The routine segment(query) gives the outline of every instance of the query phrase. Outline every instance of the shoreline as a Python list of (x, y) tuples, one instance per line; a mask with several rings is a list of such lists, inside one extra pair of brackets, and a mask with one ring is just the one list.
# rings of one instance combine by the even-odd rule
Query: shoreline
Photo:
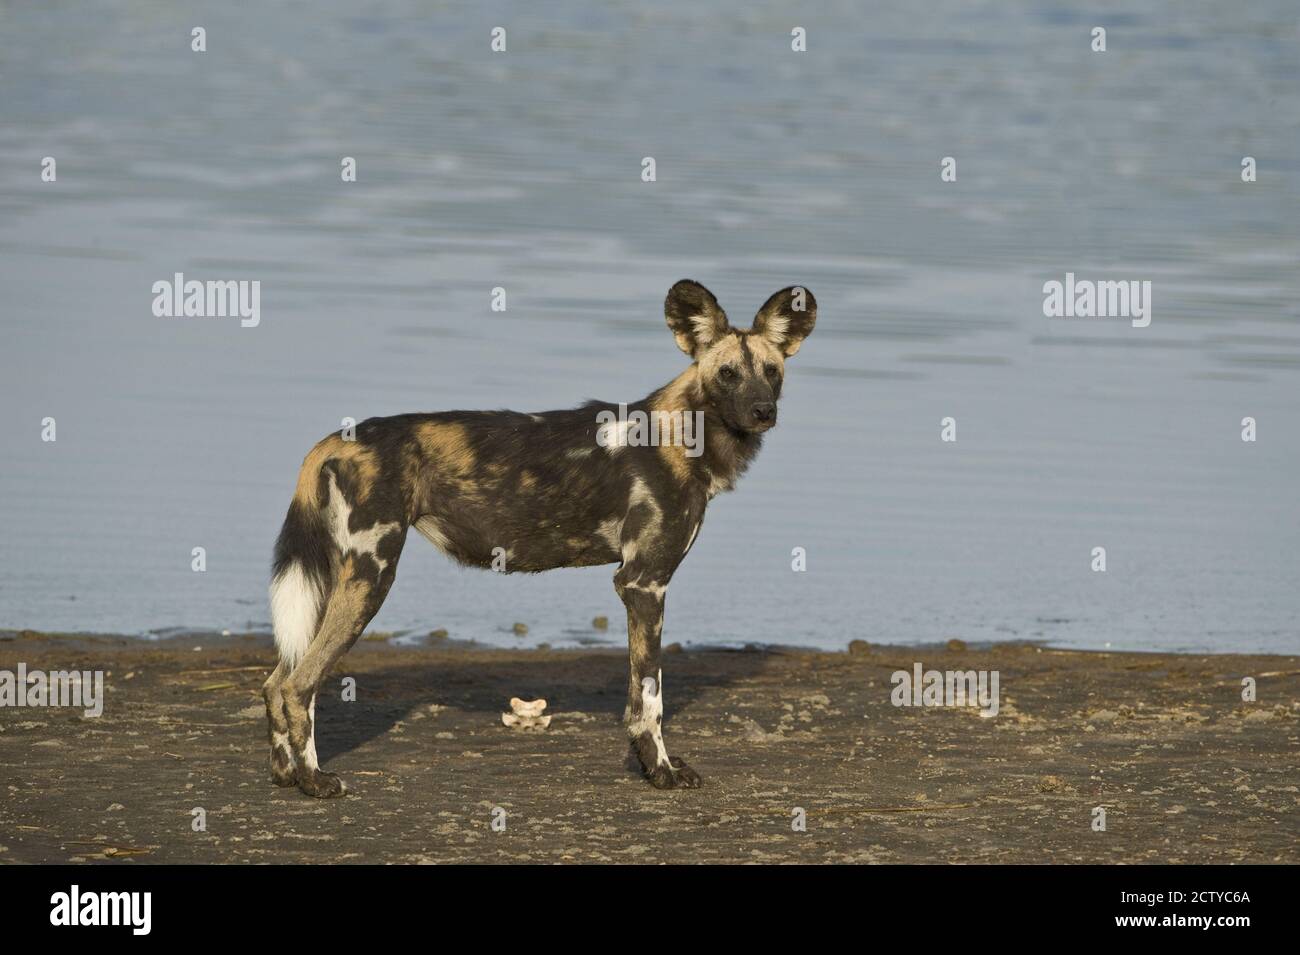
[[(322, 802), (268, 782), (261, 685), (275, 658), (269, 636), (137, 637), (0, 632), (0, 668), (104, 670), (104, 714), (94, 719), (72, 708), (0, 709), (0, 863), (423, 862), (1191, 862), (1296, 863), (1300, 854), (1300, 656), (1058, 650), (1034, 645), (870, 647), (851, 653), (789, 648), (681, 649), (663, 654), (666, 743), (705, 777), (700, 790), (655, 791), (628, 768), (621, 718), (626, 688), (626, 653), (618, 648), (507, 649), (439, 640), (428, 646), (391, 646), (383, 639), (361, 639), (323, 686), (317, 737), (323, 768), (342, 774), (350, 795)], [(987, 719), (971, 707), (892, 706), (890, 673), (925, 668), (998, 671), (1002, 705)], [(511, 696), (546, 699), (553, 722), (543, 733), (512, 730), (501, 724)], [(1257, 702), (1242, 702), (1240, 680), (1256, 679)], [(355, 679), (356, 701), (341, 699), (343, 677)], [(1093, 830), (1098, 807), (1106, 811), (1106, 831)], [(491, 827), (496, 809), (505, 810), (506, 830)], [(194, 831), (195, 809), (203, 810), (205, 829)], [(807, 831), (791, 828), (802, 808)]]
[[(883, 643), (850, 638), (839, 649), (754, 641), (709, 643), (670, 641), (664, 644), (664, 652), (766, 653), (831, 655), (865, 652), (943, 652), (954, 642), (971, 652), (994, 652), (1002, 648), (1028, 647), (1059, 653), (1145, 655), (1184, 657), (1300, 658), (1300, 654), (1212, 650), (1129, 649), (1061, 646), (1049, 640), (1019, 639), (1000, 641), (972, 641), (952, 639), (915, 643)], [(191, 629), (168, 628), (167, 632), (128, 634), (92, 630), (80, 631), (39, 630), (30, 628), (0, 628), (0, 648), (19, 640), (56, 641), (71, 645), (80, 642), (113, 641), (144, 648), (164, 646), (170, 641), (199, 642), (213, 646), (260, 640), (273, 653), (273, 636), (270, 630), (231, 631), (199, 628)], [(436, 631), (366, 631), (357, 642), (383, 645), (395, 650), (426, 650), (453, 649), (508, 653), (547, 652), (594, 653), (607, 652), (627, 653), (625, 640), (616, 639), (557, 645), (546, 641), (509, 645), (435, 635)]]

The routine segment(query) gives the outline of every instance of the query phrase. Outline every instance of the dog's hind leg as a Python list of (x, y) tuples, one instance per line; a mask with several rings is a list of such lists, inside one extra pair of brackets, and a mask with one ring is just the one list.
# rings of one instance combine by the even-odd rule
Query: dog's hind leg
[(320, 627), (310, 648), (280, 687), (288, 728), (288, 739), (297, 767), (297, 784), (304, 793), (321, 798), (344, 795), (345, 787), (336, 774), (322, 772), (318, 766), (314, 736), (316, 699), (322, 680), (359, 637), (382, 603), (394, 578), (397, 559), (406, 532), (402, 526), (395, 548), (387, 547), (388, 560), (377, 560), (372, 554), (350, 555), (344, 560), (326, 604)]
[(295, 786), (298, 781), (296, 763), (289, 740), (289, 725), (284, 709), (282, 685), (288, 674), (288, 664), (282, 659), (275, 668), (263, 688), (268, 720), (268, 735), (271, 748), (270, 763), (272, 781), (278, 786)]

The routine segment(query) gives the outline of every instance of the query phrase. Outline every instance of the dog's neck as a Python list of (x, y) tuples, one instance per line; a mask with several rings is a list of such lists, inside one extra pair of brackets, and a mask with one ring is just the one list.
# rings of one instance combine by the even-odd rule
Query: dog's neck
[(649, 396), (644, 403), (652, 411), (702, 413), (703, 428), (702, 453), (694, 458), (686, 457), (692, 478), (704, 484), (710, 497), (722, 490), (730, 490), (760, 449), (763, 436), (730, 427), (707, 401), (699, 377), (698, 364), (692, 364), (672, 381)]

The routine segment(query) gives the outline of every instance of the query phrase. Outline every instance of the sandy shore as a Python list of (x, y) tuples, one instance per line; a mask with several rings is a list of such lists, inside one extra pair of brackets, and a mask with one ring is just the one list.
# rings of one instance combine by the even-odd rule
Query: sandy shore
[[(1067, 652), (1020, 646), (968, 650), (873, 648), (864, 653), (693, 650), (665, 655), (666, 739), (705, 779), (703, 789), (656, 792), (626, 767), (621, 719), (626, 683), (625, 656), (609, 651), (502, 651), (450, 645), (410, 648), (364, 639), (344, 660), (320, 706), (318, 740), (323, 766), (344, 775), (350, 794), (322, 802), (269, 784), (260, 688), (273, 655), (265, 637), (183, 638), (152, 644), (114, 637), (65, 637), (0, 631), (0, 668), (106, 670), (103, 716), (63, 708), (0, 708), (0, 863), (112, 860), (131, 863), (308, 862), (1300, 862), (1300, 658)], [(970, 708), (894, 707), (890, 674), (920, 661), (928, 668), (998, 670), (1002, 708), (990, 719)], [(501, 725), (510, 696), (547, 698), (554, 721), (544, 733), (519, 732)], [(1258, 703), (1241, 702), (1243, 676), (1257, 678)], [(356, 679), (357, 701), (340, 700), (344, 676)], [(791, 829), (796, 806), (806, 811), (806, 832)], [(1097, 806), (1106, 811), (1106, 831), (1092, 829)], [(207, 831), (193, 831), (196, 808), (204, 810)]]

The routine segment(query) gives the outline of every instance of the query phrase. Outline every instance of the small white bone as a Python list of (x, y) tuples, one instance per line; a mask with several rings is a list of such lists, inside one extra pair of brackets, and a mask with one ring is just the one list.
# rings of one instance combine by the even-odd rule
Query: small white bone
[(523, 730), (542, 730), (547, 728), (552, 720), (550, 715), (542, 715), (548, 703), (543, 699), (528, 701), (516, 697), (510, 699), (511, 713), (502, 713), (502, 723), (508, 727)]
[(541, 699), (526, 701), (516, 697), (510, 700), (511, 709), (515, 715), (526, 718), (541, 716), (547, 705), (546, 700)]
[(552, 717), (548, 715), (537, 717), (523, 717), (509, 713), (502, 713), (502, 723), (508, 727), (523, 730), (543, 730), (549, 727)]

